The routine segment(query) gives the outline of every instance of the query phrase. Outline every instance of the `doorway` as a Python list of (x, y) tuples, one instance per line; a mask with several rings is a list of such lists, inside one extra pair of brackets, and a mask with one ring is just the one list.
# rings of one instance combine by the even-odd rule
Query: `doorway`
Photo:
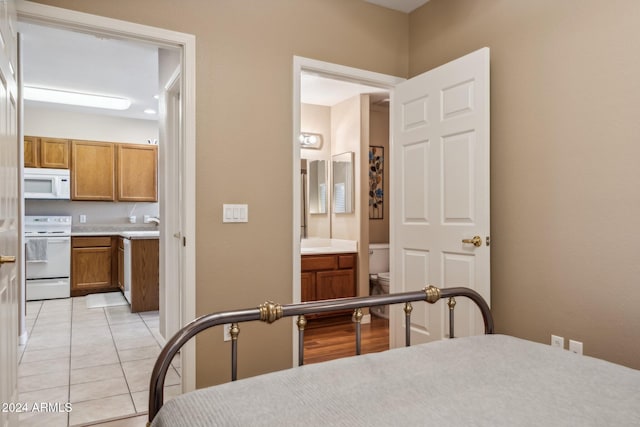
[[(331, 125), (324, 133), (324, 148), (312, 151), (300, 148), (300, 134), (315, 134), (322, 126), (312, 129), (303, 126), (303, 117), (309, 111), (315, 111), (322, 115), (322, 110), (339, 103), (345, 99), (338, 97), (328, 101), (323, 105), (316, 105), (325, 102), (311, 99), (303, 103), (304, 88), (310, 79), (312, 84), (330, 84), (332, 89), (350, 91), (346, 97), (357, 98), (353, 102), (361, 107), (365, 103), (368, 110), (371, 104), (389, 103), (389, 93), (396, 84), (404, 80), (400, 78), (294, 56), (294, 93), (293, 172), (294, 178), (293, 193), (294, 197), (293, 252), (293, 302), (302, 301), (301, 276), (302, 236), (330, 239), (345, 238), (336, 233), (345, 224), (346, 215), (333, 212), (331, 191), (333, 185), (326, 185), (326, 202), (317, 204), (328, 208), (312, 218), (308, 215), (304, 215), (303, 196), (314, 191), (303, 191), (304, 180), (299, 179), (302, 159), (323, 161), (331, 165), (331, 155), (340, 153), (331, 153), (331, 138)], [(358, 252), (358, 276), (356, 286), (359, 295), (369, 294), (368, 257), (369, 231), (368, 191), (363, 198), (360, 184), (368, 185), (363, 176), (367, 177), (368, 162), (368, 134), (366, 147), (345, 148), (341, 146), (338, 151), (354, 151), (356, 181), (354, 199), (355, 213), (351, 216), (355, 217), (354, 235), (348, 239), (357, 241)], [(297, 364), (298, 334), (294, 327), (293, 340), (294, 338), (293, 362)], [(331, 166), (327, 165), (326, 168), (329, 178)], [(312, 235), (318, 233), (325, 233), (319, 236)], [(326, 89), (319, 92), (330, 92)]]
[[(163, 220), (160, 225), (161, 245), (166, 249), (161, 251), (161, 266), (160, 279), (162, 288), (168, 277), (177, 277), (179, 298), (166, 298), (165, 312), (173, 314), (173, 323), (164, 327), (165, 336), (195, 317), (195, 104), (195, 38), (191, 35), (101, 17), (27, 2), (18, 4), (19, 20), (57, 27), (67, 28), (86, 33), (145, 43), (178, 52), (179, 79), (173, 81), (173, 86), (164, 89), (176, 99), (179, 113), (172, 116), (179, 118), (179, 126), (174, 126), (171, 132), (174, 137), (167, 139), (168, 147), (180, 156), (173, 156), (161, 150), (159, 161), (159, 197), (163, 206), (170, 207), (171, 214), (165, 211)], [(195, 345), (192, 343), (182, 350), (182, 391), (195, 389)], [(165, 262), (170, 253), (179, 254), (182, 263)], [(180, 159), (178, 164), (169, 164), (169, 160)], [(183, 207), (181, 211), (176, 210), (177, 205)]]

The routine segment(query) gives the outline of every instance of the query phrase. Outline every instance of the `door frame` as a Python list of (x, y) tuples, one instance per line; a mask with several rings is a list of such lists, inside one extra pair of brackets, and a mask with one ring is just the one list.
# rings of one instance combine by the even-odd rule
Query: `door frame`
[[(182, 77), (181, 97), (182, 117), (182, 138), (184, 143), (185, 167), (182, 173), (184, 213), (182, 235), (185, 239), (183, 251), (185, 263), (180, 285), (183, 298), (182, 325), (195, 318), (196, 285), (195, 252), (196, 235), (195, 231), (196, 143), (195, 87), (196, 79), (196, 44), (194, 35), (149, 26), (30, 2), (23, 0), (18, 0), (16, 4), (18, 19), (32, 21), (47, 25), (79, 30), (149, 43), (161, 47), (177, 48), (181, 49)], [(182, 386), (183, 392), (195, 390), (195, 343), (193, 339), (181, 351), (182, 363)], [(164, 233), (160, 240), (163, 245), (174, 245), (178, 251), (184, 242)], [(178, 206), (166, 191), (159, 196), (170, 206)], [(170, 260), (160, 259), (161, 264), (172, 265)], [(176, 304), (175, 310), (181, 310)]]
[[(293, 303), (299, 303), (301, 299), (301, 239), (300, 235), (301, 217), (301, 185), (299, 177), (301, 153), (298, 137), (301, 131), (301, 75), (302, 71), (311, 72), (326, 77), (380, 88), (390, 91), (390, 109), (393, 104), (393, 90), (396, 85), (406, 80), (405, 78), (380, 73), (298, 56), (293, 56), (293, 118), (292, 141), (293, 160), (292, 169), (293, 199), (293, 223), (292, 244), (293, 252), (292, 269), (293, 273), (292, 281), (293, 285), (292, 298)], [(298, 334), (294, 319), (292, 319), (293, 348), (292, 361), (294, 367), (298, 362)], [(392, 128), (393, 129), (392, 117), (390, 117), (389, 136), (390, 152), (393, 148)], [(390, 241), (394, 237), (390, 235)]]

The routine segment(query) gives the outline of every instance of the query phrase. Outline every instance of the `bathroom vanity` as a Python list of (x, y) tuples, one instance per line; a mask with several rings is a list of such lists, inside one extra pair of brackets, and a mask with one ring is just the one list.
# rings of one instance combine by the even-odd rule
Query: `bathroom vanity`
[[(357, 296), (357, 286), (356, 281), (357, 273), (357, 253), (339, 253), (337, 254), (323, 254), (303, 255), (301, 262), (301, 302), (350, 297)], [(344, 313), (345, 312), (332, 312), (325, 315), (332, 316)]]

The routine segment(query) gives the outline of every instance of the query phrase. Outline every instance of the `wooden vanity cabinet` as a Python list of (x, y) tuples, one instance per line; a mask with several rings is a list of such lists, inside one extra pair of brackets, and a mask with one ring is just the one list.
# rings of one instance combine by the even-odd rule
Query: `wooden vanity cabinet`
[(24, 136), (24, 167), (69, 169), (70, 163), (69, 156), (69, 140), (64, 139), (43, 137)]
[(116, 197), (115, 162), (115, 144), (106, 142), (102, 143), (89, 141), (71, 141), (71, 200), (98, 201), (114, 201)]
[(113, 262), (117, 239), (110, 236), (96, 236), (86, 237), (82, 237), (72, 237), (71, 270), (71, 296), (75, 296), (84, 295), (92, 293), (112, 291), (117, 290), (117, 282), (114, 281), (114, 271), (117, 264)]
[[(308, 255), (303, 255), (301, 262), (301, 302), (341, 298), (357, 296), (356, 270), (357, 266), (357, 254), (353, 253), (344, 253), (342, 254)], [(311, 318), (323, 316), (332, 316), (344, 314), (350, 311), (339, 311), (320, 315), (310, 316)]]

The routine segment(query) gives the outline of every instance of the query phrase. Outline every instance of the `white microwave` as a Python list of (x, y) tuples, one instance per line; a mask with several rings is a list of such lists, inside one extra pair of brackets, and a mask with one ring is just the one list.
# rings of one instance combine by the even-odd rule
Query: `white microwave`
[(24, 168), (24, 195), (25, 199), (61, 199), (70, 200), (70, 173), (68, 169), (38, 168)]

